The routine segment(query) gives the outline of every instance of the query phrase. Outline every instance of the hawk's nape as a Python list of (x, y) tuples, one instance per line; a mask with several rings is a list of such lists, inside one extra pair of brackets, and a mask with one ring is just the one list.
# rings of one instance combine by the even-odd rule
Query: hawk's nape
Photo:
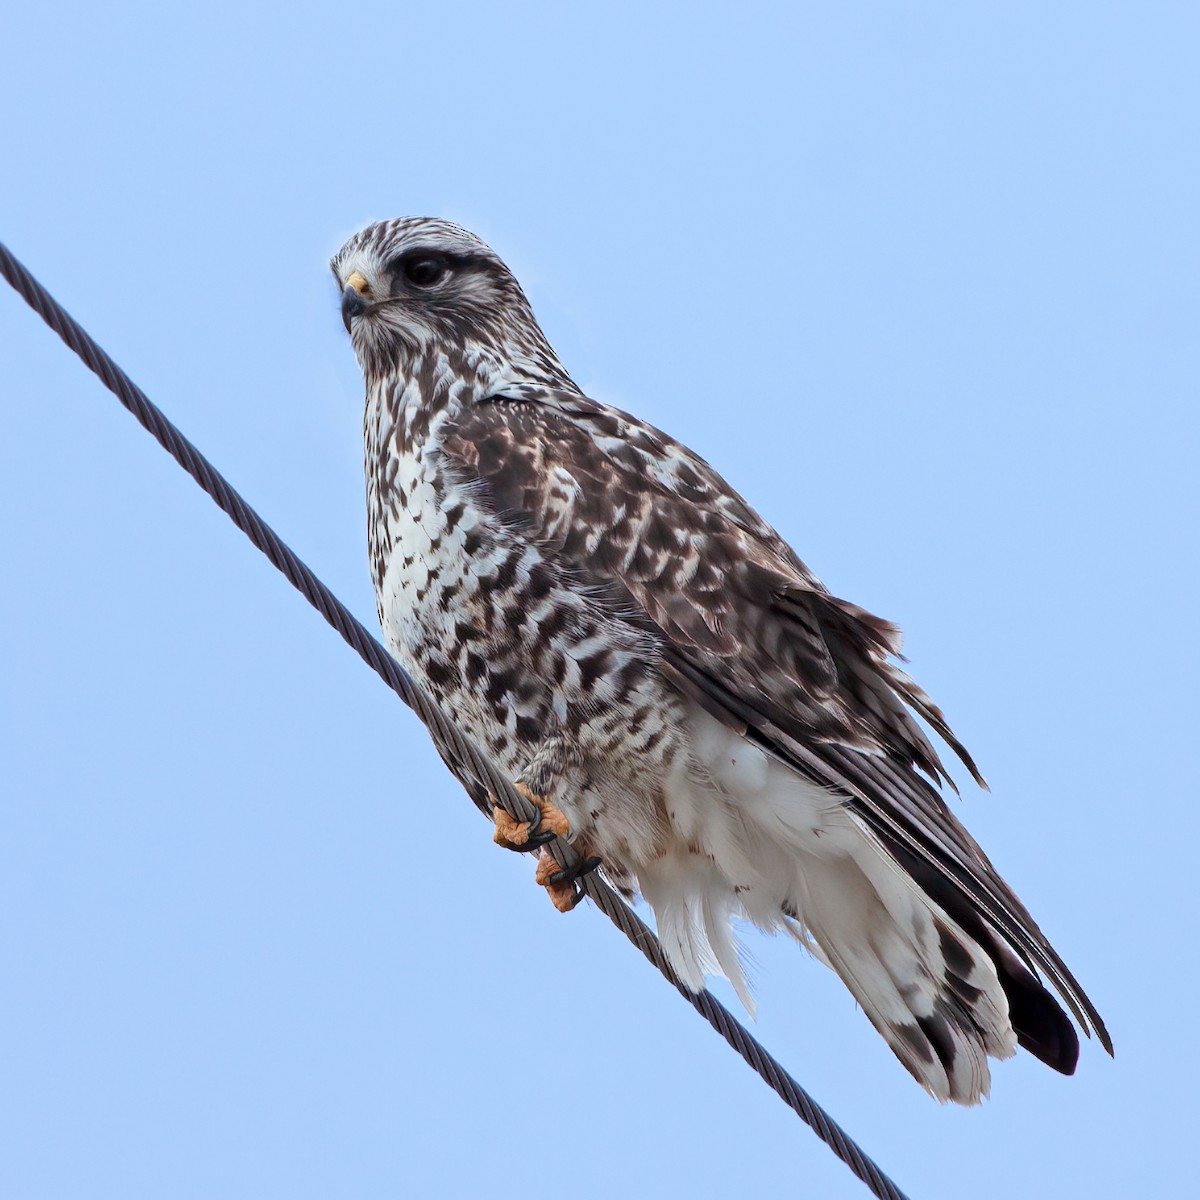
[[(750, 1007), (733, 922), (789, 932), (837, 972), (905, 1066), (935, 1097), (973, 1104), (989, 1091), (988, 1057), (1007, 1058), (1020, 1044), (1061, 1072), (1074, 1070), (1079, 1039), (1060, 1002), (1111, 1051), (1101, 1018), (1034, 920), (944, 802), (942, 760), (916, 718), (922, 718), (979, 777), (936, 705), (896, 665), (897, 629), (829, 593), (787, 545), (707, 463), (661, 431), (582, 395), (547, 342), (517, 281), (485, 243), (448, 221), (408, 218), (373, 225), (351, 238), (332, 263), (367, 393), (365, 424), (369, 542), (381, 620), (390, 648), (463, 727), (628, 895), (639, 891), (653, 907), (663, 945), (682, 980), (698, 990), (706, 973), (726, 974)], [(538, 830), (505, 827), (501, 841), (527, 849)], [(564, 883), (542, 864), (538, 877), (565, 908)]]

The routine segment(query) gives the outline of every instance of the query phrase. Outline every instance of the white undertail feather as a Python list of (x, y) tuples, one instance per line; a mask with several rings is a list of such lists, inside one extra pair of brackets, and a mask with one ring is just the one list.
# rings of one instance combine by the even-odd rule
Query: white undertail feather
[(841, 977), (864, 1011), (909, 1071), (937, 1100), (973, 1104), (989, 1093), (988, 1057), (1005, 1058), (1015, 1053), (1017, 1040), (994, 965), (982, 949), (910, 880), (871, 832), (838, 799), (697, 709), (690, 716), (692, 760), (669, 778), (666, 797), (674, 835), (669, 851), (636, 867), (641, 892), (653, 908), (663, 946), (684, 983), (700, 989), (706, 973), (727, 976), (749, 1011), (754, 1008), (733, 929), (734, 919), (746, 919), (768, 932), (787, 929)]

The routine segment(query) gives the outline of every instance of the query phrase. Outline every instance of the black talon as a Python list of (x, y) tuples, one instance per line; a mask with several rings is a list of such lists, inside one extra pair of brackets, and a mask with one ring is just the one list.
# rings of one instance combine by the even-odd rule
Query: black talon
[(557, 871), (549, 877), (549, 883), (556, 885), (575, 882), (596, 870), (602, 863), (602, 859), (597, 856), (592, 856), (580, 862), (577, 866), (564, 868)]

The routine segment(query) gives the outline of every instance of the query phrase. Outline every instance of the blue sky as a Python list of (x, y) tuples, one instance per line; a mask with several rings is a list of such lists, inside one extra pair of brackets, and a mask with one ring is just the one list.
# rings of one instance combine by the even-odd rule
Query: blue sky
[[(1172, 1194), (1190, 1138), (1195, 1076), (1195, 460), (1200, 300), (1199, 17), (1194, 4), (611, 6), (587, 14), (553, 5), (140, 6), (17, 7), (6, 15), (0, 235), (372, 628), (361, 479), (360, 380), (340, 323), (326, 259), (360, 223), (397, 214), (443, 214), (484, 235), (518, 272), (551, 339), (583, 388), (668, 428), (714, 461), (837, 592), (903, 624), (914, 674), (947, 710), (994, 789), (966, 791), (959, 810), (1089, 990), (1114, 1032), (1116, 1061), (1088, 1043), (1077, 1077), (1063, 1080), (1026, 1057), (996, 1068), (992, 1101), (974, 1112), (939, 1108), (909, 1080), (833, 976), (788, 945), (755, 939), (760, 1036), (913, 1197)], [(0, 368), (9, 432), (0, 444), (3, 527), (0, 898), (0, 1195), (24, 1198), (522, 1196), (550, 1186), (577, 1195), (867, 1194), (592, 909), (560, 917), (532, 884), (529, 862), (501, 852), (410, 716), (13, 295), (0, 296)]]

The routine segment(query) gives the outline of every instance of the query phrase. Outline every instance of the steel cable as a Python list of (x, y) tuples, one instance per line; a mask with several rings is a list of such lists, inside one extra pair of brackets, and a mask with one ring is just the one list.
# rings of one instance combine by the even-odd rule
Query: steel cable
[[(423, 722), (443, 757), (476, 799), (482, 787), (516, 820), (532, 821), (538, 811), (460, 730), (302, 560), (277, 535), (204, 456), (9, 251), (0, 242), (0, 272), (22, 298), (103, 383), (320, 614)], [(578, 880), (578, 886), (761, 1078), (868, 1187), (879, 1200), (907, 1200), (903, 1194), (852, 1139), (708, 990), (694, 994), (674, 973), (655, 934), (607, 884), (593, 873)], [(566, 868), (579, 867), (580, 857), (568, 843), (558, 838), (549, 846), (557, 861)]]

